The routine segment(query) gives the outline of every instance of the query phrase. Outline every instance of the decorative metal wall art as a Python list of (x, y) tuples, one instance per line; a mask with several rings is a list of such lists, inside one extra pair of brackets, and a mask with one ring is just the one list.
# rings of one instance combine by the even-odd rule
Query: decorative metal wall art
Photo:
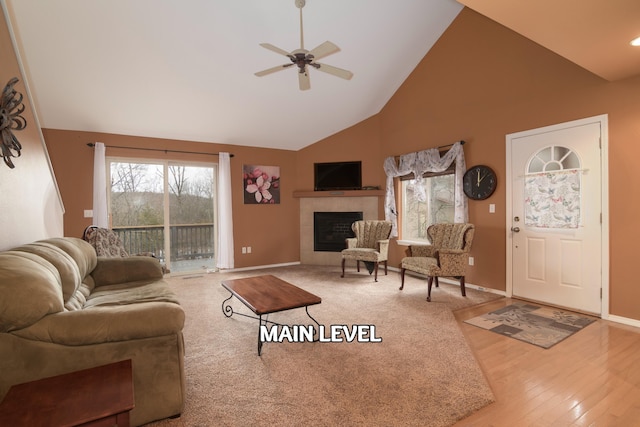
[(13, 131), (24, 130), (27, 125), (26, 119), (20, 115), (26, 110), (22, 102), (23, 98), (22, 94), (16, 91), (13, 87), (20, 80), (16, 77), (9, 80), (2, 93), (0, 101), (0, 127), (2, 154), (5, 164), (10, 168), (16, 168), (10, 157), (20, 157), (22, 147), (18, 140), (13, 133)]

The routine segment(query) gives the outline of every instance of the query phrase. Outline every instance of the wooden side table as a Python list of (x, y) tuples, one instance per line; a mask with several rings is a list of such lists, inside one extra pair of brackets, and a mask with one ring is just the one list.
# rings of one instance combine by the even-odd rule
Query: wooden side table
[(104, 427), (108, 426), (129, 427), (129, 412), (134, 406), (132, 367), (131, 359), (119, 362), (29, 382), (12, 386), (0, 405), (0, 426), (27, 426), (32, 427), (43, 426), (85, 426)]

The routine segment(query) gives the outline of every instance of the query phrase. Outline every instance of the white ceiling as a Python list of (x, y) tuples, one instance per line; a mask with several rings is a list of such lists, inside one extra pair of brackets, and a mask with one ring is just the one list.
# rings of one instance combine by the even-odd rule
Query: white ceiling
[(310, 70), (311, 90), (300, 92), (295, 67), (262, 77), (255, 77), (254, 72), (289, 62), (287, 58), (258, 46), (265, 41), (290, 52), (300, 47), (299, 8), (289, 0), (7, 0), (41, 127), (78, 130), (297, 150), (377, 114), (463, 7), (453, 0), (307, 0), (303, 13), (305, 48), (310, 49), (328, 40), (339, 46), (342, 51), (322, 59), (323, 63), (350, 70), (355, 76), (349, 81), (321, 72)]
[(2, 0), (8, 7), (40, 123), (43, 128), (77, 130), (297, 150), (351, 126), (379, 112), (465, 4), (610, 81), (640, 73), (640, 48), (628, 48), (629, 39), (640, 35), (640, 0), (521, 0), (403, 0), (307, 0), (303, 11), (305, 48), (309, 50), (329, 39), (343, 50), (321, 60), (325, 63), (352, 71), (355, 76), (349, 81), (311, 69), (311, 90), (299, 91), (295, 67), (259, 78), (253, 73), (288, 62), (288, 59), (258, 45), (266, 42), (290, 52), (300, 47), (299, 9), (292, 0)]

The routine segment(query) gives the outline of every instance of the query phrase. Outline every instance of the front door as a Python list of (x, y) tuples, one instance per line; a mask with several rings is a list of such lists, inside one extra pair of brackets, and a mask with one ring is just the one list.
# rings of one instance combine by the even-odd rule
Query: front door
[(602, 311), (602, 268), (603, 252), (601, 142), (606, 123), (606, 116), (591, 118), (514, 134), (507, 135), (508, 191), (510, 200), (507, 212), (509, 270), (512, 296), (600, 315)]

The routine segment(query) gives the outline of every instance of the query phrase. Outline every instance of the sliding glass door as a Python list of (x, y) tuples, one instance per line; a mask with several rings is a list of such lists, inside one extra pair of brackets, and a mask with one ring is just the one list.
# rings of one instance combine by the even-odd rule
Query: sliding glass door
[(111, 188), (109, 201), (111, 228), (118, 233), (130, 254), (151, 253), (165, 263), (172, 273), (181, 273), (210, 270), (215, 269), (215, 169), (215, 165), (193, 164), (120, 159), (112, 158), (107, 160)]
[(214, 217), (214, 171), (212, 167), (177, 164), (168, 164), (169, 225), (170, 237), (169, 242), (172, 271), (181, 272), (188, 271), (211, 270), (215, 268), (214, 248), (215, 244)]

